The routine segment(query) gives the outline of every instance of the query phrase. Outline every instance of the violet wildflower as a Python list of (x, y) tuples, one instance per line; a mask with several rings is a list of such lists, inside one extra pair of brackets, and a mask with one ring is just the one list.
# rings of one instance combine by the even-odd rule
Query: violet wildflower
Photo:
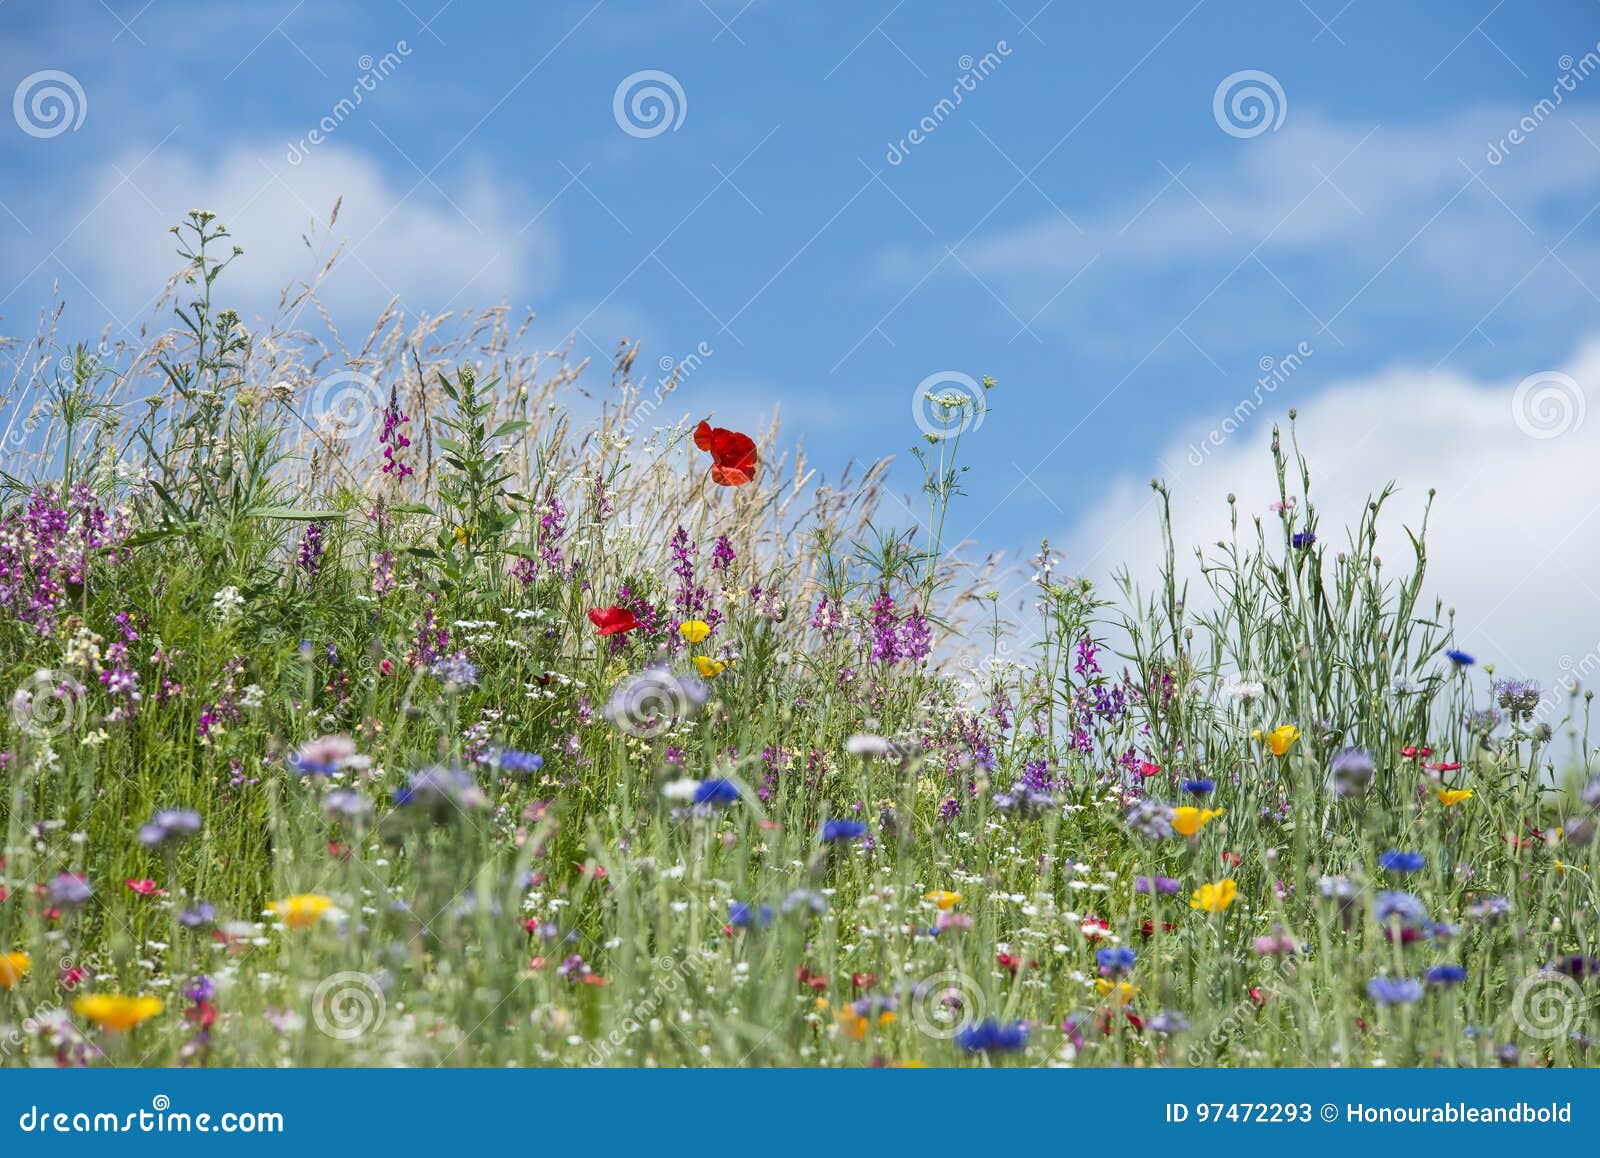
[(149, 822), (142, 826), (137, 834), (139, 842), (150, 849), (179, 844), (200, 831), (203, 822), (199, 813), (192, 810), (158, 810)]
[(1376, 768), (1374, 758), (1368, 750), (1358, 747), (1346, 747), (1336, 752), (1330, 760), (1330, 770), (1336, 792), (1341, 796), (1352, 797), (1363, 794), (1373, 779)]

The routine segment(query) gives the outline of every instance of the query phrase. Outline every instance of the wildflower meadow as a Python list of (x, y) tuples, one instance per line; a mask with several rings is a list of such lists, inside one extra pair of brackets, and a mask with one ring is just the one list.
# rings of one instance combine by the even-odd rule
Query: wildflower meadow
[[(1427, 572), (1428, 495), (1395, 495), (1379, 477), (1357, 526), (1324, 525), (1290, 411), (1257, 469), (1277, 481), (1270, 509), (1231, 508), (1230, 538), (1175, 544), (1160, 483), (1146, 531), (1167, 545), (1164, 569), (1096, 586), (1046, 545), (1020, 569), (983, 568), (945, 539), (982, 414), (1006, 404), (1005, 381), (927, 393), (923, 428), (881, 448), (916, 466), (922, 511), (889, 506), (882, 462), (826, 482), (756, 413), (685, 414), (621, 344), (610, 366), (529, 351), (507, 310), (446, 332), (385, 315), (361, 342), (245, 325), (226, 305), (238, 252), (223, 220), (196, 210), (176, 227), (170, 328), (119, 343), (80, 343), (50, 324), (18, 353), (0, 499), (0, 824), (0, 1062), (7, 1066), (715, 1067), (1568, 1066), (1592, 1064), (1598, 978), (1594, 839), (1600, 804), (1586, 691), (1553, 696), (1527, 675), (1478, 663)], [(1403, 557), (1374, 554), (1380, 521), (1410, 544)]]

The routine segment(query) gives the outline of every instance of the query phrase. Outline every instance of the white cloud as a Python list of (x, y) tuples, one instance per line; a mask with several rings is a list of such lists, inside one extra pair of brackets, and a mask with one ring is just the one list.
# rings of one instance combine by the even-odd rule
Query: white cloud
[[(80, 225), (71, 238), (69, 264), (125, 323), (140, 320), (154, 292), (178, 265), (169, 229), (192, 207), (214, 211), (246, 253), (224, 276), (222, 296), (248, 317), (271, 312), (285, 286), (313, 277), (340, 240), (345, 246), (321, 293), (340, 326), (354, 330), (370, 323), (395, 293), (410, 312), (436, 313), (531, 295), (549, 287), (556, 274), (556, 246), (542, 223), (524, 228), (537, 209), (511, 203), (484, 174), (435, 179), (448, 188), (441, 194), (408, 168), (387, 175), (371, 156), (335, 141), (314, 148), (299, 165), (289, 164), (282, 144), (236, 145), (204, 161), (165, 147), (146, 157), (146, 150), (130, 150), (89, 179), (83, 202), (69, 213)], [(340, 215), (332, 235), (320, 228), (341, 197)], [(319, 222), (315, 253), (301, 241)]]
[[(1391, 480), (1399, 487), (1380, 524), (1378, 551), (1392, 572), (1408, 571), (1415, 559), (1401, 526), (1418, 529), (1429, 488), (1438, 490), (1428, 527), (1428, 589), (1455, 608), (1459, 645), (1510, 674), (1528, 674), (1552, 683), (1575, 664), (1590, 672), (1600, 641), (1600, 495), (1593, 486), (1594, 463), (1600, 460), (1600, 411), (1555, 438), (1538, 439), (1526, 434), (1512, 413), (1518, 381), (1478, 381), (1453, 374), (1398, 368), (1335, 384), (1299, 406), (1296, 429), (1311, 470), (1311, 499), (1318, 509), (1321, 541), (1335, 549), (1367, 500)], [(1192, 549), (1229, 537), (1226, 494), (1235, 492), (1243, 526), (1256, 514), (1275, 520), (1268, 507), (1277, 497), (1269, 452), (1273, 422), (1286, 424), (1288, 401), (1269, 395), (1268, 403), (1207, 454), (1202, 449), (1214, 422), (1201, 423), (1179, 435), (1140, 477), (1123, 476), (1067, 538), (1067, 567), (1105, 579), (1122, 564), (1147, 587), (1160, 571), (1161, 547), (1149, 478), (1170, 470), (1174, 530), (1181, 570), (1190, 578), (1193, 601), (1205, 587), (1196, 576)], [(1600, 410), (1600, 339), (1585, 346), (1562, 369), (1581, 389), (1582, 406)]]

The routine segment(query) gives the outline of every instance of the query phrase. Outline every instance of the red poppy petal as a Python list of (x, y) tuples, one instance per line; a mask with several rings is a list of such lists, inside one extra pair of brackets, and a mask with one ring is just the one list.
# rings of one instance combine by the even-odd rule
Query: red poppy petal
[(697, 448), (704, 451), (711, 449), (714, 431), (707, 421), (702, 420), (696, 429), (694, 435), (694, 441)]

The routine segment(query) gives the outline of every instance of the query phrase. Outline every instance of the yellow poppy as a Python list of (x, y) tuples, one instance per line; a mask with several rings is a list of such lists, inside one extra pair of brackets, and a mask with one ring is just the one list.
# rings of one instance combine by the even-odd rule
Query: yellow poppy
[(926, 894), (925, 899), (934, 902), (937, 908), (941, 910), (949, 910), (962, 900), (962, 893), (942, 890), (937, 890)]
[(1258, 730), (1253, 733), (1254, 738), (1265, 744), (1273, 756), (1282, 758), (1302, 733), (1293, 725), (1286, 723), (1265, 734)]
[(691, 644), (699, 644), (711, 634), (711, 628), (707, 623), (697, 620), (690, 620), (680, 623), (678, 630), (682, 637)]
[(315, 926), (333, 905), (331, 898), (318, 894), (297, 894), (272, 903), (268, 907), (269, 911), (277, 915), (291, 929), (302, 930)]
[(1174, 830), (1185, 837), (1193, 837), (1202, 828), (1212, 820), (1224, 814), (1224, 808), (1204, 809), (1191, 806), (1182, 806), (1172, 809), (1171, 822)]
[(155, 996), (130, 996), (119, 994), (82, 995), (74, 1000), (73, 1007), (78, 1014), (109, 1032), (122, 1032), (163, 1011), (163, 1002)]
[(30, 955), (19, 951), (0, 955), (0, 989), (11, 989), (28, 972), (31, 965)]
[(1442, 805), (1450, 807), (1472, 798), (1474, 794), (1472, 789), (1441, 789), (1436, 790), (1436, 796)]
[(1109, 996), (1113, 1004), (1118, 1007), (1123, 1006), (1131, 1002), (1138, 992), (1138, 986), (1125, 981), (1114, 982), (1104, 978), (1096, 979), (1095, 986), (1097, 991), (1102, 997)]
[(1190, 902), (1191, 908), (1213, 913), (1223, 912), (1231, 905), (1237, 894), (1236, 881), (1230, 877), (1218, 881), (1204, 884), (1194, 891)]
[(726, 668), (727, 662), (717, 661), (705, 656), (693, 656), (693, 663), (701, 676), (708, 679), (716, 677)]

